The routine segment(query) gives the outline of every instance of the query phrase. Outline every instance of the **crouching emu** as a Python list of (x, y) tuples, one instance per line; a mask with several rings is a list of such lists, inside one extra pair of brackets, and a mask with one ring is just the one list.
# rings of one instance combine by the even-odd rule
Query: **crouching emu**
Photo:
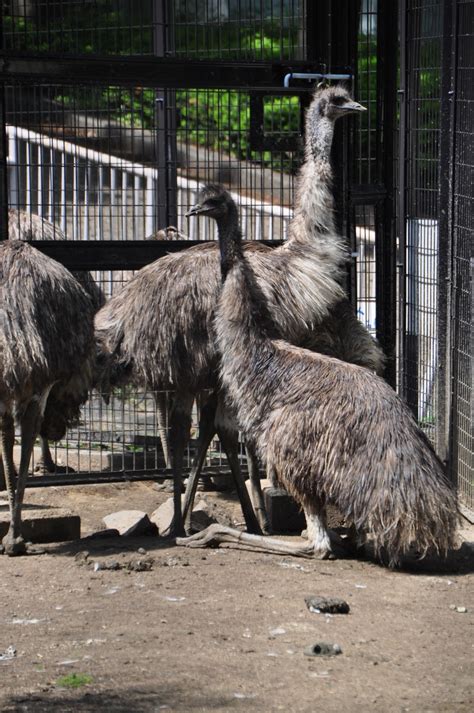
[[(9, 530), (3, 540), (4, 551), (10, 555), (23, 554), (26, 549), (21, 530), (21, 513), (28, 469), (34, 441), (39, 432), (44, 411), (50, 391), (56, 383), (72, 379), (77, 371), (91, 370), (94, 353), (93, 324), (93, 307), (91, 299), (67, 269), (26, 243), (16, 240), (7, 240), (0, 244), (0, 415), (1, 469), (6, 481), (11, 518)], [(21, 453), (18, 476), (15, 469), (13, 458), (15, 417), (21, 427)]]
[(225, 281), (215, 321), (217, 347), (220, 353), (220, 376), (227, 397), (245, 436), (253, 438), (260, 456), (267, 468), (305, 510), (309, 543), (301, 547), (217, 526), (189, 538), (178, 538), (177, 543), (193, 547), (221, 541), (236, 541), (259, 550), (325, 558), (331, 554), (331, 543), (325, 520), (325, 503), (333, 503), (358, 531), (367, 531), (372, 536), (376, 553), (385, 552), (390, 565), (395, 565), (413, 543), (422, 554), (432, 547), (444, 553), (453, 545), (457, 514), (455, 492), (430, 444), (404, 403), (382, 379), (366, 369), (292, 345), (282, 339), (269, 311), (267, 301), (243, 252), (240, 233), (228, 219), (236, 208), (228, 193), (226, 200), (209, 204), (202, 212), (214, 218), (227, 218), (218, 221), (222, 276)]

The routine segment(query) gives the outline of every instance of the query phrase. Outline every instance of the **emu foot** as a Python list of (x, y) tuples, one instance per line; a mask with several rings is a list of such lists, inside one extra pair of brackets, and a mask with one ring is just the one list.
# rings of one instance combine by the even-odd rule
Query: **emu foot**
[(4, 554), (11, 556), (17, 556), (27, 554), (27, 546), (22, 536), (21, 535), (14, 537), (12, 532), (9, 530), (5, 536), (2, 541), (3, 549)]
[[(173, 480), (167, 480), (163, 483), (159, 483), (156, 485), (156, 489), (162, 492), (173, 494), (174, 490)], [(184, 484), (182, 482), (181, 485), (181, 493), (185, 492)]]
[(314, 548), (313, 544), (298, 545), (273, 538), (248, 533), (218, 524), (213, 524), (204, 530), (187, 538), (176, 538), (176, 545), (194, 548), (215, 547), (221, 546), (256, 551), (263, 553), (294, 556), (308, 558), (314, 558)]
[(54, 461), (48, 462), (41, 459), (36, 465), (34, 471), (40, 475), (53, 474), (62, 474), (75, 473), (76, 471), (73, 467), (54, 463)]

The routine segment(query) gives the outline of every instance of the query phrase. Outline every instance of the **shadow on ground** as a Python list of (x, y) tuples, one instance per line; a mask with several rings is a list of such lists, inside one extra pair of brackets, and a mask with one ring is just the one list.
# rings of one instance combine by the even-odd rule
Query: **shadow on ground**
[(171, 709), (175, 711), (181, 711), (230, 709), (242, 702), (227, 696), (214, 696), (210, 693), (197, 691), (190, 688), (182, 689), (178, 687), (165, 686), (152, 689), (132, 688), (120, 691), (82, 692), (73, 693), (58, 691), (47, 692), (41, 695), (33, 694), (29, 696), (14, 696), (4, 701), (1, 710), (5, 713), (26, 713), (30, 711), (37, 713), (96, 713), (100, 710), (111, 713), (157, 713), (161, 710)]

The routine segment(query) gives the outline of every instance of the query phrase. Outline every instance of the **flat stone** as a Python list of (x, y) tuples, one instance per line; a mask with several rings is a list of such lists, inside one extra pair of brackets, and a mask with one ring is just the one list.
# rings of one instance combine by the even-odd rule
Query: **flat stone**
[[(25, 508), (22, 513), (22, 531), (25, 541), (35, 543), (44, 543), (68, 541), (79, 539), (81, 534), (81, 522), (80, 517), (66, 510), (58, 509), (53, 510), (49, 509), (31, 509)], [(10, 519), (10, 512), (0, 512), (0, 541), (6, 535), (9, 527)]]
[(157, 534), (156, 524), (151, 522), (146, 513), (138, 510), (123, 510), (105, 516), (102, 521), (107, 529), (113, 530), (117, 530), (121, 536), (135, 536), (149, 534)]

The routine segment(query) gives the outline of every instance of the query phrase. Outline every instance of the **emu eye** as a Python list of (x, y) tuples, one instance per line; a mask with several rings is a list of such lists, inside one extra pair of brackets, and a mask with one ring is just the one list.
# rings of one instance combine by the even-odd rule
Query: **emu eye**
[(343, 105), (346, 101), (346, 97), (342, 96), (337, 96), (332, 99), (332, 103), (338, 106), (339, 106)]

